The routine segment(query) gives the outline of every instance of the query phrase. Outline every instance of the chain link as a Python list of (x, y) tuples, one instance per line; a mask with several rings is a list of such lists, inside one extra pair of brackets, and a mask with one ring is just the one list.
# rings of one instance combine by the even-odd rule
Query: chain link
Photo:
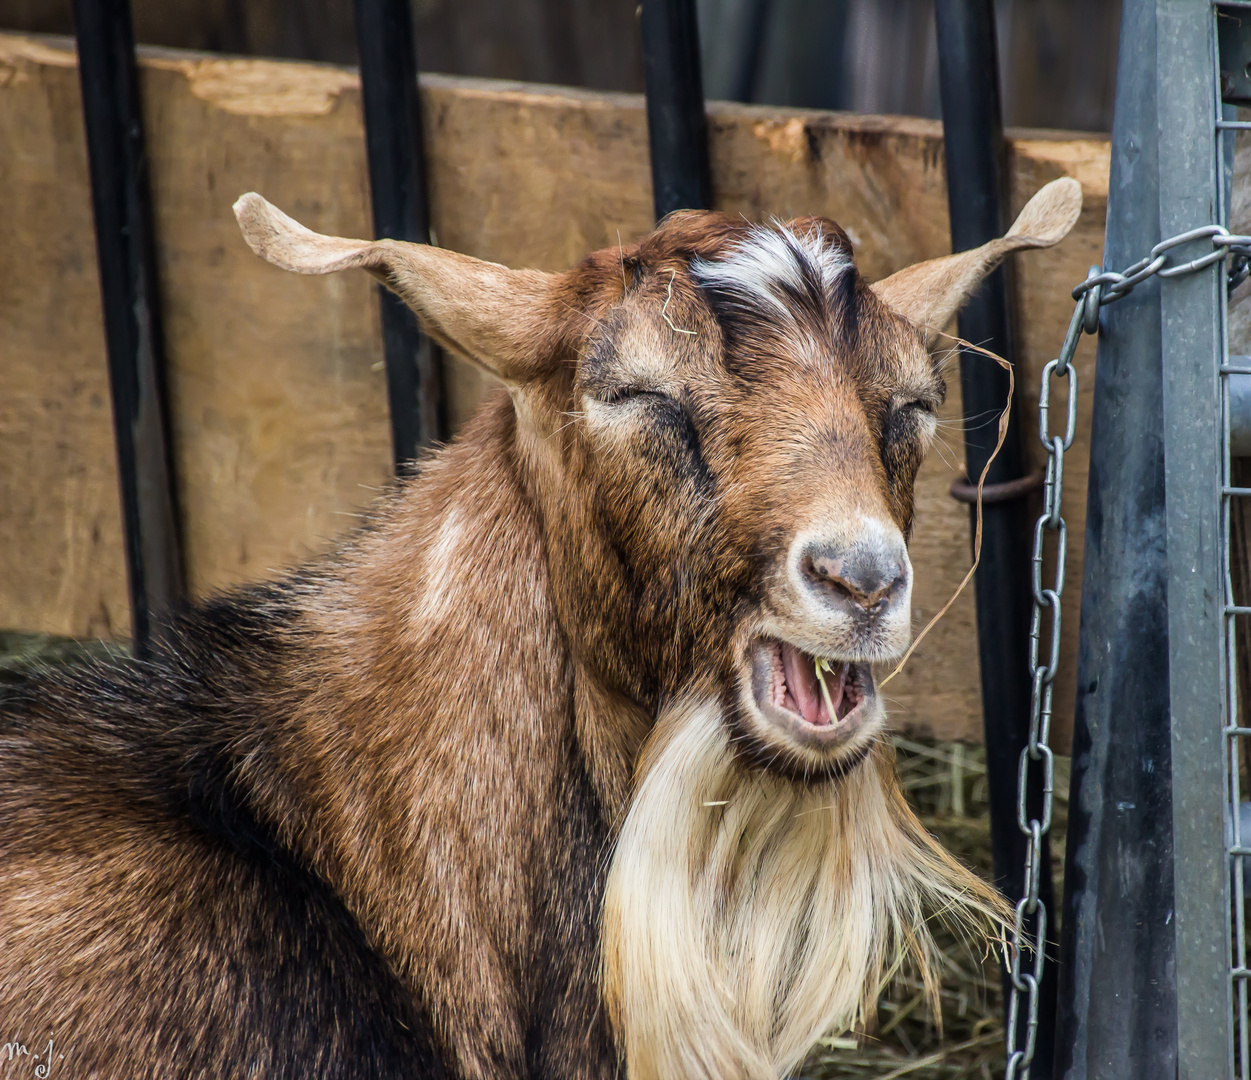
[[(1251, 236), (1230, 233), (1220, 225), (1207, 225), (1168, 238), (1155, 245), (1148, 256), (1119, 273), (1099, 269), (1071, 291), (1075, 302), (1087, 297), (1093, 292), (1098, 295), (1098, 305), (1105, 305), (1128, 295), (1136, 285), (1153, 276), (1169, 278), (1197, 271), (1226, 258), (1230, 260), (1227, 275), (1231, 290), (1247, 276), (1248, 262), (1251, 258)], [(1203, 239), (1211, 240), (1213, 250), (1188, 262), (1171, 266), (1167, 265), (1168, 252), (1174, 248)], [(1095, 333), (1097, 321), (1088, 314), (1083, 327), (1087, 333)]]
[[(1032, 683), (1029, 736), (1019, 758), (1017, 823), (1027, 841), (1024, 894), (1017, 904), (1008, 949), (1010, 988), (1006, 1033), (1008, 1059), (1005, 1080), (1028, 1080), (1038, 1035), (1039, 988), (1044, 973), (1048, 912), (1039, 895), (1043, 844), (1051, 826), (1054, 790), (1054, 755), (1049, 745), (1054, 681), (1060, 664), (1061, 598), (1064, 590), (1068, 530), (1062, 514), (1064, 456), (1075, 438), (1078, 384), (1072, 361), (1082, 335), (1097, 333), (1099, 307), (1127, 296), (1135, 287), (1152, 276), (1167, 278), (1195, 272), (1227, 258), (1226, 280), (1229, 291), (1247, 277), (1251, 259), (1251, 236), (1232, 234), (1219, 225), (1208, 225), (1173, 236), (1155, 245), (1148, 256), (1119, 273), (1092, 266), (1085, 281), (1071, 291), (1076, 304), (1059, 356), (1043, 367), (1039, 403), (1039, 437), (1047, 454), (1042, 510), (1034, 530), (1032, 564), (1033, 609), (1030, 627), (1029, 661)], [(1067, 380), (1067, 415), (1063, 434), (1052, 433), (1050, 412), (1052, 383)], [(1169, 265), (1169, 252), (1178, 246), (1209, 239), (1214, 249), (1184, 263)], [(1033, 772), (1041, 773), (1042, 804), (1039, 817), (1032, 817), (1027, 802)], [(1044, 585), (1044, 544), (1047, 531), (1055, 533), (1055, 559), (1050, 586)], [(1050, 611), (1045, 649), (1043, 612)], [(1023, 953), (1032, 953), (1032, 965), (1023, 965)], [(1019, 1030), (1023, 1014), (1025, 1027), (1023, 1041)]]

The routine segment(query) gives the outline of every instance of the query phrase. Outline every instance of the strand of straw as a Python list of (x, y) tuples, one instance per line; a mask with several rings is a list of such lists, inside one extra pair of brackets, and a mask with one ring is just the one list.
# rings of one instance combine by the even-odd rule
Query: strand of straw
[(671, 279), (668, 285), (668, 289), (666, 299), (662, 309), (662, 316), (666, 322), (674, 332), (694, 336), (699, 336), (697, 331), (680, 328), (675, 325), (667, 313), (667, 309), (672, 298), (672, 290), (674, 281), (676, 277), (676, 269), (671, 269)]
[(1015, 381), (1012, 365), (996, 353), (958, 337), (939, 332), (943, 336), (955, 341), (959, 346), (979, 353), (993, 360), (1009, 373), (1009, 384), (1007, 400), (999, 416), (998, 433), (996, 444), (979, 477), (976, 492), (976, 519), (973, 562), (966, 575), (952, 595), (915, 638), (895, 668), (881, 681), (880, 686), (884, 686), (900, 673), (914, 652), (930, 631), (946, 614), (972, 578), (980, 562), (983, 532), (983, 487), (990, 468), (1005, 442), (1012, 405)]

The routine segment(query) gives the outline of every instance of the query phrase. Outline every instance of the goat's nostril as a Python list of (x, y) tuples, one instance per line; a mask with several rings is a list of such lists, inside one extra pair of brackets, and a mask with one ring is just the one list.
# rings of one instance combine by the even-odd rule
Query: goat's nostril
[(872, 601), (873, 610), (877, 610), (883, 607), (907, 584), (907, 573), (901, 570), (887, 585), (876, 593)]
[(844, 577), (840, 560), (822, 556), (807, 556), (804, 561), (805, 575), (816, 583), (827, 587), (838, 593), (842, 593), (854, 598), (859, 593), (855, 585)]

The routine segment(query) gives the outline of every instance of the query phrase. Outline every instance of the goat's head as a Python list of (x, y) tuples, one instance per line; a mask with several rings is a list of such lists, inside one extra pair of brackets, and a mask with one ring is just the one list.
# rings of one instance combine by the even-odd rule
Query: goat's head
[(739, 752), (787, 775), (839, 775), (863, 757), (883, 723), (869, 664), (901, 655), (909, 639), (912, 572), (906, 546), (913, 515), (913, 485), (944, 394), (943, 379), (927, 352), (926, 331), (940, 329), (1007, 251), (1053, 244), (1069, 230), (1081, 206), (1078, 183), (1061, 179), (1037, 194), (1005, 238), (975, 250), (916, 265), (872, 286), (859, 278), (844, 231), (819, 217), (760, 227), (718, 213), (678, 212), (637, 244), (601, 250), (564, 275), (512, 270), (435, 248), (390, 241), (343, 240), (312, 233), (251, 194), (235, 209), (250, 245), (271, 263), (308, 274), (358, 267), (373, 271), (412, 306), (435, 341), (494, 373), (512, 393), (524, 482), (542, 513), (559, 615), (579, 661), (604, 690), (635, 702), (649, 714), (695, 681), (721, 695)]

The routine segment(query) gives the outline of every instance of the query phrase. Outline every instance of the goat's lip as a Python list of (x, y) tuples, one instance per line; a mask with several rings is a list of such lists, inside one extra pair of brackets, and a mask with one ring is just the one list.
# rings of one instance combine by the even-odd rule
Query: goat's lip
[(760, 638), (752, 646), (752, 686), (755, 706), (766, 719), (807, 743), (829, 745), (845, 742), (875, 712), (876, 696), (871, 669), (867, 663), (810, 654), (794, 645), (777, 639)]

